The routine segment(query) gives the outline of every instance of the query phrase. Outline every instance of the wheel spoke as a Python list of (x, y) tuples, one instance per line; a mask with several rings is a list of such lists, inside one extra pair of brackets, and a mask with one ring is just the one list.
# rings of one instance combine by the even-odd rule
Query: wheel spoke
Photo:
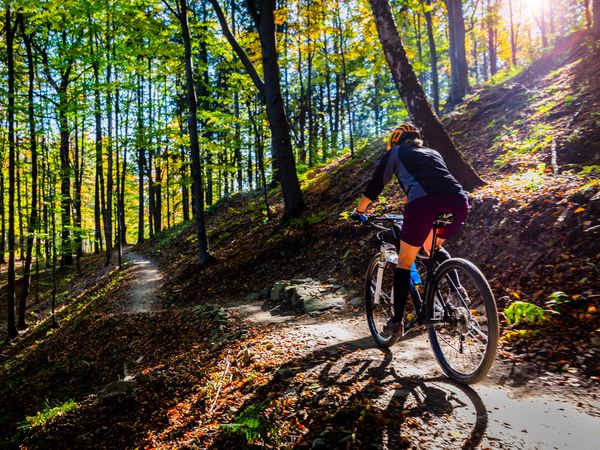
[[(449, 321), (430, 327), (430, 341), (436, 356), (446, 374), (457, 381), (464, 383), (472, 383), (484, 377), (492, 364), (495, 354), (495, 346), (498, 337), (496, 308), (488, 284), (475, 266), (465, 260), (452, 259), (443, 263), (436, 274), (436, 282), (430, 308), (433, 318), (438, 318), (442, 309), (449, 308)], [(445, 300), (447, 306), (443, 307), (440, 299)]]

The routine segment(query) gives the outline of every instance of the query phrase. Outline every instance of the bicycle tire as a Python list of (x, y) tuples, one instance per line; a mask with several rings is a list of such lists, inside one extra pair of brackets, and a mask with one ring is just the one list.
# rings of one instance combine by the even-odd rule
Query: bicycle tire
[[(464, 384), (473, 384), (484, 379), (492, 366), (496, 355), (499, 333), (498, 316), (496, 304), (489, 284), (479, 269), (470, 261), (459, 258), (453, 258), (443, 262), (434, 273), (432, 287), (429, 291), (427, 301), (427, 314), (430, 319), (439, 319), (442, 312), (442, 301), (446, 304), (456, 320), (429, 325), (429, 337), (432, 348), (437, 360), (445, 374), (454, 381)], [(458, 294), (451, 289), (455, 284), (452, 273), (456, 273), (461, 286), (465, 291), (466, 296)], [(470, 355), (475, 360), (471, 370), (461, 366), (460, 361), (466, 362)], [(452, 358), (450, 354), (452, 350), (461, 358)]]
[[(395, 344), (400, 338), (389, 334), (383, 333), (383, 326), (393, 314), (393, 300), (391, 296), (391, 288), (387, 289), (382, 288), (382, 295), (379, 304), (374, 303), (375, 292), (377, 279), (377, 269), (379, 265), (380, 255), (376, 254), (372, 259), (366, 274), (364, 295), (365, 311), (370, 331), (375, 342), (380, 348), (388, 348)], [(389, 286), (389, 282), (393, 287), (393, 268), (390, 264), (386, 264), (384, 268), (384, 273), (382, 285)]]

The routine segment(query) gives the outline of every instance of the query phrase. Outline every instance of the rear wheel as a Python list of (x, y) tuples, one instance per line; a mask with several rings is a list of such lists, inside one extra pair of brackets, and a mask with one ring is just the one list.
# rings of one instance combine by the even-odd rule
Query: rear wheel
[(374, 256), (370, 264), (366, 275), (364, 296), (366, 316), (371, 333), (377, 345), (383, 348), (388, 348), (397, 342), (399, 338), (383, 331), (384, 326), (393, 315), (393, 302), (392, 293), (394, 270), (393, 265), (386, 263), (383, 268), (381, 284), (381, 291), (378, 300), (376, 298), (378, 271), (380, 266), (380, 254)]
[(476, 383), (486, 376), (495, 359), (499, 334), (497, 310), (493, 294), (486, 279), (475, 265), (464, 259), (454, 258), (443, 262), (434, 273), (433, 285), (427, 300), (427, 312), (430, 319), (443, 321), (429, 326), (429, 338), (435, 355), (444, 372), (452, 379), (460, 383), (467, 384)]

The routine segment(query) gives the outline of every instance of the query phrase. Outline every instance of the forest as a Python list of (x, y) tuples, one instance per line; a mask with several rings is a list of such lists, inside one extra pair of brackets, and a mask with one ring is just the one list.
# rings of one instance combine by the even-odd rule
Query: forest
[[(11, 391), (5, 398), (14, 398), (32, 366), (44, 372), (38, 360), (19, 366), (41, 343), (52, 351), (62, 337), (54, 335), (90, 326), (89, 304), (128, 295), (173, 308), (163, 320), (155, 317), (159, 308), (135, 309), (141, 316), (124, 315), (123, 324), (161, 329), (174, 349), (181, 345), (165, 330), (172, 322), (188, 337), (195, 333), (184, 319), (189, 313), (217, 327), (222, 336), (232, 334), (229, 304), (282, 280), (322, 275), (320, 282), (359, 292), (368, 254), (355, 254), (355, 241), (369, 241), (346, 222), (355, 206), (391, 129), (408, 120), (419, 128), (427, 145), (441, 152), (450, 171), (470, 194), (472, 221), (458, 242), (472, 244), (469, 255), (489, 276), (505, 328), (499, 354), (514, 363), (532, 345), (555, 345), (560, 326), (586, 334), (564, 353), (578, 348), (581, 361), (550, 353), (553, 368), (585, 376), (579, 387), (594, 393), (595, 404), (580, 423), (598, 418), (600, 317), (597, 312), (600, 139), (600, 96), (596, 62), (600, 45), (600, 0), (30, 0), (4, 0), (0, 29), (0, 259), (1, 380)], [(19, 415), (0, 410), (0, 422), (10, 435), (0, 437), (0, 446), (34, 448), (53, 447), (62, 425), (74, 447), (94, 446), (169, 448), (297, 448), (343, 448), (368, 448), (363, 433), (381, 418), (371, 417), (346, 437), (309, 426), (305, 416), (268, 429), (278, 414), (289, 419), (284, 403), (276, 409), (258, 398), (239, 415), (218, 416), (227, 386), (247, 387), (217, 355), (208, 355), (198, 385), (218, 374), (203, 401), (209, 404), (180, 407), (178, 394), (163, 405), (183, 423), (178, 432), (137, 427), (131, 442), (119, 441), (117, 430), (104, 440), (93, 434), (83, 396), (129, 374), (112, 370), (61, 395), (29, 392)], [(290, 364), (260, 362), (252, 376), (271, 367), (276, 375), (258, 385), (276, 390), (285, 367), (302, 366), (296, 353)], [(252, 344), (217, 342), (213, 336), (202, 345), (242, 360)], [(141, 262), (166, 276), (159, 288), (133, 270)], [(377, 212), (400, 212), (402, 200), (389, 189)], [(105, 322), (92, 335), (78, 336), (89, 348), (112, 335)], [(81, 414), (69, 422), (68, 407), (55, 418), (49, 398), (65, 406), (74, 398)], [(391, 436), (372, 448), (408, 448), (403, 436)], [(183, 411), (212, 418), (193, 428)], [(139, 357), (167, 366), (156, 348)], [(485, 447), (478, 430), (462, 448)], [(54, 416), (38, 426), (31, 420), (40, 409)], [(451, 440), (429, 442), (424, 448), (456, 448)], [(570, 318), (586, 322), (580, 328), (563, 317), (562, 304), (568, 303)], [(517, 231), (506, 231), (501, 213), (513, 219)], [(136, 276), (150, 284), (143, 293), (133, 287)], [(342, 420), (322, 412), (322, 423), (341, 424)], [(177, 377), (178, 386), (165, 388), (186, 391), (186, 381)], [(562, 222), (585, 230), (575, 236)], [(186, 337), (180, 352), (189, 352), (192, 345)], [(522, 252), (532, 261), (509, 260)], [(370, 396), (364, 392), (353, 399), (360, 403)], [(539, 361), (536, 376), (549, 368)], [(76, 445), (82, 430), (92, 433)], [(254, 429), (249, 416), (261, 418)], [(529, 440), (522, 448), (538, 448)]]

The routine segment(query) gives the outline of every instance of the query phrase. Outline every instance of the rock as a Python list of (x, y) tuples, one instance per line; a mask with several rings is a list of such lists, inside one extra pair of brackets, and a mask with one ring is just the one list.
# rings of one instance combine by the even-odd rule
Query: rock
[(99, 393), (99, 397), (100, 401), (104, 403), (113, 399), (120, 401), (127, 397), (131, 396), (138, 383), (130, 378), (129, 380), (118, 380), (110, 383), (103, 388)]
[(283, 380), (294, 376), (294, 371), (289, 368), (285, 367), (280, 369), (276, 372), (275, 378), (279, 380)]
[(333, 308), (342, 307), (345, 303), (343, 298), (335, 296), (329, 296), (323, 297), (311, 298), (303, 302), (303, 311), (306, 313), (313, 313)]
[(261, 293), (251, 293), (247, 295), (246, 299), (249, 301), (256, 301), (261, 299)]
[(271, 288), (270, 286), (260, 291), (260, 298), (263, 299), (269, 299), (270, 297), (270, 292)]
[(361, 297), (356, 297), (351, 300), (350, 300), (349, 304), (356, 307), (361, 306), (363, 303), (363, 298)]
[(278, 282), (273, 285), (270, 290), (270, 299), (276, 301), (280, 300), (280, 297), (285, 285), (285, 282)]

